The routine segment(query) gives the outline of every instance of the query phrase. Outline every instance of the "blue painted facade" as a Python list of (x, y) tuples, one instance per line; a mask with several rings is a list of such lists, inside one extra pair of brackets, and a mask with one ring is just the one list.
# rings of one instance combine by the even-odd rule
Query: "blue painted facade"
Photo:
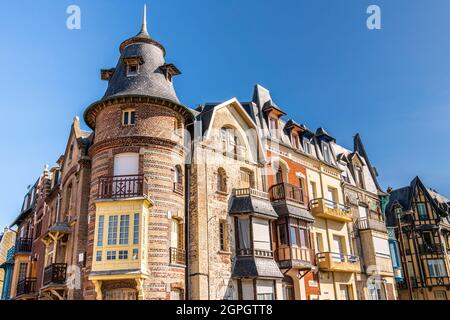
[(3, 289), (1, 295), (1, 300), (8, 300), (10, 299), (10, 295), (14, 265), (14, 261), (15, 247), (13, 247), (8, 250), (6, 262), (1, 265), (0, 267), (4, 269), (5, 272), (3, 282), (4, 280)]
[[(403, 280), (402, 268), (400, 258), (397, 240), (395, 234), (394, 228), (387, 227), (388, 235), (388, 239), (390, 252), (394, 273), (395, 278), (397, 282), (402, 282)], [(385, 219), (386, 219), (385, 212), (386, 207), (389, 202), (389, 196), (382, 196), (380, 200), (381, 200), (381, 209)]]

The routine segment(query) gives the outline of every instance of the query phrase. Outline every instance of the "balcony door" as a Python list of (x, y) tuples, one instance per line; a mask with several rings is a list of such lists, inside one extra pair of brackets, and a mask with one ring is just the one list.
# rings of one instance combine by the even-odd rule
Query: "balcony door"
[(332, 256), (334, 261), (339, 262), (343, 262), (344, 260), (344, 256), (343, 256), (345, 252), (344, 250), (343, 241), (344, 241), (342, 236), (338, 236), (334, 235), (333, 238), (333, 254)]
[(125, 154), (120, 154), (115, 156), (114, 161), (114, 176), (137, 175), (139, 174), (139, 154), (135, 153), (123, 153)]
[(338, 205), (338, 202), (337, 189), (330, 187), (328, 187), (326, 191), (326, 200), (328, 200), (332, 202), (328, 204), (326, 205), (332, 209), (337, 209)]
[(139, 184), (137, 180), (132, 178), (139, 174), (139, 153), (122, 153), (124, 154), (119, 154), (114, 157), (114, 170), (113, 193), (116, 194), (130, 194), (137, 193), (138, 191)]

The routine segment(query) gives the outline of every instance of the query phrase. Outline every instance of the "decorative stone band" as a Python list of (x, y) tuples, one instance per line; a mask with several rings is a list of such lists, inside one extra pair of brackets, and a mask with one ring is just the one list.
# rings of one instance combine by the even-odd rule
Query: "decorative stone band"
[(187, 122), (194, 120), (194, 116), (191, 112), (187, 107), (165, 99), (156, 97), (133, 95), (128, 95), (124, 96), (113, 97), (98, 101), (92, 104), (88, 107), (84, 113), (84, 119), (87, 124), (90, 128), (94, 130), (95, 126), (96, 118), (100, 111), (109, 106), (117, 104), (132, 103), (143, 103), (156, 104), (161, 106), (165, 106), (169, 107), (177, 112), (183, 116)]
[(89, 155), (91, 158), (98, 153), (105, 150), (113, 148), (122, 148), (126, 146), (140, 147), (155, 146), (155, 145), (169, 148), (173, 150), (178, 152), (181, 157), (184, 153), (190, 151), (182, 145), (168, 139), (154, 137), (138, 136), (131, 136), (129, 137), (122, 137), (104, 140), (104, 141), (94, 144), (89, 150)]

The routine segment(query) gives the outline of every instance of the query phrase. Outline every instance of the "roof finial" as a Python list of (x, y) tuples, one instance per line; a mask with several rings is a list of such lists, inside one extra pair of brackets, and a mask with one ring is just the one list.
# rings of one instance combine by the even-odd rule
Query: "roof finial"
[(148, 34), (147, 25), (147, 7), (145, 3), (144, 5), (143, 20), (142, 24), (141, 33), (143, 33)]

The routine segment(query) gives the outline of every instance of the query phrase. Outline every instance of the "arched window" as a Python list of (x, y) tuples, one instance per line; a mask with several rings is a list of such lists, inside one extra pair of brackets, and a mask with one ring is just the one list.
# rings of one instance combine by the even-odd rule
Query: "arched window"
[(225, 170), (223, 168), (219, 168), (218, 170), (217, 177), (218, 177), (217, 181), (218, 185), (217, 186), (217, 190), (221, 192), (227, 192), (227, 178)]
[(174, 176), (174, 191), (180, 193), (184, 192), (183, 191), (183, 175), (182, 170), (180, 165), (178, 165), (175, 167)]

